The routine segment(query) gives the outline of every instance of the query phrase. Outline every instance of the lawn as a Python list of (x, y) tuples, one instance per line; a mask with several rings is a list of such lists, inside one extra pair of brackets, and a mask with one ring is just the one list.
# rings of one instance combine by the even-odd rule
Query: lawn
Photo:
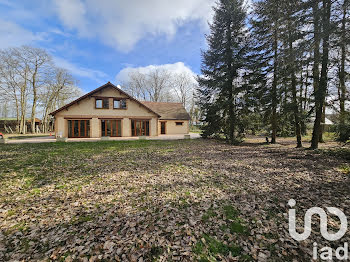
[[(310, 239), (300, 242), (293, 240), (288, 234), (288, 199), (296, 199), (298, 220), (303, 227), (303, 213), (312, 206), (324, 207), (329, 206), (338, 207), (350, 216), (349, 149), (311, 151), (303, 149), (295, 149), (287, 143), (279, 146), (266, 145), (255, 143), (232, 146), (215, 141), (197, 139), (174, 141), (125, 141), (0, 145), (0, 261), (6, 260), (115, 261), (310, 261), (312, 253), (312, 244), (315, 240), (320, 247), (326, 245), (316, 225)], [(350, 242), (348, 232), (340, 242), (332, 242), (335, 247), (344, 242)], [(328, 217), (333, 229), (337, 229), (338, 219)]]

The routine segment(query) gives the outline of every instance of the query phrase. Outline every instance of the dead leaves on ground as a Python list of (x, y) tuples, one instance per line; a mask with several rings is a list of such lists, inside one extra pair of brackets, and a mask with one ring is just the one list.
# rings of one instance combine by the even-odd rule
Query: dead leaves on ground
[[(348, 214), (346, 208), (350, 205), (348, 176), (335, 170), (345, 164), (343, 160), (292, 148), (257, 146), (231, 146), (211, 141), (198, 140), (165, 142), (161, 146), (149, 144), (142, 147), (118, 148), (118, 142), (105, 143), (103, 151), (94, 151), (89, 149), (94, 143), (79, 144), (79, 151), (67, 151), (65, 155), (56, 153), (54, 148), (48, 148), (41, 154), (49, 154), (37, 160), (26, 160), (26, 151), (19, 155), (18, 150), (27, 150), (18, 146), (5, 153), (8, 159), (21, 159), (22, 167), (18, 165), (14, 168), (7, 165), (1, 182), (0, 225), (0, 260), (29, 260), (134, 261), (296, 261), (310, 260), (313, 240), (321, 245), (323, 241), (316, 229), (310, 240), (299, 243), (290, 238), (288, 231), (287, 202), (289, 198), (296, 198), (301, 221), (304, 210), (313, 206), (333, 206), (341, 208)], [(350, 239), (347, 234), (343, 241)], [(30, 152), (35, 152), (35, 148), (30, 148)]]

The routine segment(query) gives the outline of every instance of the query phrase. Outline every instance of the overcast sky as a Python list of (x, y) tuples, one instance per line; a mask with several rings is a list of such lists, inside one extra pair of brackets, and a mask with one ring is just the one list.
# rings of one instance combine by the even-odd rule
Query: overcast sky
[(69, 69), (79, 81), (79, 86), (86, 92), (91, 90), (108, 81), (119, 84), (121, 78), (132, 68), (142, 67), (146, 71), (153, 67), (159, 66), (178, 71), (191, 71), (195, 74), (200, 73), (200, 49), (206, 47), (204, 34), (209, 32), (207, 23), (212, 17), (212, 6), (215, 0), (80, 0), (23, 0), (19, 1), (9, 0), (0, 0), (0, 48), (4, 48), (26, 44), (46, 48), (54, 57), (57, 64), (62, 67)]

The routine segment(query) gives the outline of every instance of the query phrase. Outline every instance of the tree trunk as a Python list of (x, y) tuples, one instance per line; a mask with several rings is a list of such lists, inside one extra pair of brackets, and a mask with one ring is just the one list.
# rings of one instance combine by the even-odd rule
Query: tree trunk
[(16, 132), (20, 132), (20, 113), (18, 99), (16, 94), (15, 95), (16, 114), (16, 118), (17, 122), (16, 128)]
[[(295, 76), (294, 63), (292, 64), (291, 75), (291, 82), (293, 101), (294, 114), (295, 124), (295, 129), (297, 140), (297, 148), (301, 148), (302, 146), (302, 137), (301, 133), (300, 116), (298, 103), (297, 96), (296, 78)], [(290, 41), (290, 48), (292, 48), (292, 44)], [(295, 62), (294, 59), (293, 62)]]
[(344, 142), (347, 138), (345, 133), (344, 135), (345, 117), (346, 117), (345, 110), (346, 93), (345, 78), (345, 72), (346, 50), (346, 44), (345, 46), (346, 38), (346, 19), (348, 0), (344, 0), (343, 7), (343, 13), (341, 25), (341, 36), (340, 40), (341, 56), (341, 60), (339, 74), (339, 89), (338, 94), (339, 92), (340, 112), (340, 117), (339, 121), (340, 127), (340, 140)]
[(229, 122), (228, 129), (229, 143), (232, 144), (235, 142), (235, 120), (234, 99), (234, 88), (233, 83), (234, 77), (234, 73), (232, 65), (232, 50), (231, 52), (232, 44), (231, 46), (232, 40), (232, 35), (231, 26), (232, 22), (231, 21), (227, 23), (227, 31), (226, 40), (227, 38), (226, 47), (226, 52), (227, 77), (227, 81), (228, 103), (228, 116)]
[(323, 135), (325, 131), (325, 124), (326, 114), (325, 116), (326, 110), (326, 105), (324, 101), (322, 111), (321, 124), (320, 128), (319, 141), (320, 143), (324, 143), (324, 140)]
[(37, 98), (35, 98), (37, 97), (33, 98), (32, 110), (31, 115), (31, 132), (34, 133), (36, 132), (35, 127), (35, 116), (36, 108)]
[(308, 87), (309, 71), (309, 63), (307, 64), (306, 73), (305, 89), (304, 92), (304, 101), (303, 110), (306, 111), (308, 107), (307, 108), (308, 102), (307, 104), (308, 98)]
[[(318, 1), (314, 1), (312, 9), (313, 9), (314, 37), (314, 49), (313, 54), (314, 52), (313, 63), (313, 85), (315, 100), (315, 106), (316, 108), (317, 100), (317, 95), (319, 91), (319, 74), (320, 54), (320, 17), (319, 13), (320, 11), (318, 5)], [(316, 146), (316, 142), (312, 142), (312, 148), (314, 143), (317, 149), (318, 143), (318, 136), (317, 138), (317, 144)], [(313, 141), (314, 139), (314, 134), (312, 139)]]
[(20, 133), (25, 134), (26, 132), (26, 118), (25, 120), (26, 115), (26, 111), (27, 89), (27, 81), (28, 67), (25, 67), (24, 77), (23, 81), (24, 81), (21, 87), (20, 102), (21, 110), (20, 129)]
[(37, 91), (36, 80), (38, 69), (38, 61), (36, 61), (35, 68), (32, 77), (32, 82), (33, 100), (32, 106), (31, 119), (31, 132), (34, 133), (36, 132), (35, 127), (35, 117), (36, 113), (37, 95)]
[(275, 27), (274, 34), (274, 42), (273, 46), (274, 54), (274, 70), (273, 74), (272, 93), (272, 108), (271, 127), (272, 131), (271, 138), (271, 143), (274, 144), (276, 143), (277, 129), (277, 79), (277, 69), (278, 49), (278, 33), (276, 28)]
[(295, 72), (295, 62), (296, 64), (295, 57), (293, 47), (292, 30), (290, 21), (288, 19), (288, 28), (289, 60), (290, 73), (291, 81), (291, 86), (293, 102), (293, 106), (295, 125), (295, 131), (297, 139), (297, 148), (301, 148), (302, 146), (301, 131), (300, 119), (299, 110), (299, 106), (297, 96), (297, 86)]
[(322, 23), (323, 27), (322, 60), (322, 66), (320, 80), (318, 89), (315, 93), (315, 107), (316, 115), (313, 130), (311, 145), (311, 149), (318, 149), (319, 138), (321, 130), (321, 122), (323, 110), (323, 106), (325, 102), (325, 98), (327, 89), (327, 78), (329, 55), (329, 47), (330, 25), (330, 20), (331, 0), (323, 0), (323, 6)]

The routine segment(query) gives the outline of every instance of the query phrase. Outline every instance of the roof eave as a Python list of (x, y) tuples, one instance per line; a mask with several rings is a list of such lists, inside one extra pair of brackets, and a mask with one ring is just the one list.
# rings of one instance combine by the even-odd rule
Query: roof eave
[(129, 99), (134, 101), (142, 106), (146, 108), (152, 113), (156, 115), (157, 117), (161, 117), (160, 115), (155, 112), (147, 106), (142, 103), (128, 94), (127, 93), (111, 83), (112, 82), (109, 82), (88, 93), (80, 97), (64, 106), (60, 108), (55, 111), (51, 112), (49, 115), (55, 116), (57, 113), (63, 110), (88, 97), (104, 88), (108, 86), (110, 86), (114, 88), (129, 98)]

